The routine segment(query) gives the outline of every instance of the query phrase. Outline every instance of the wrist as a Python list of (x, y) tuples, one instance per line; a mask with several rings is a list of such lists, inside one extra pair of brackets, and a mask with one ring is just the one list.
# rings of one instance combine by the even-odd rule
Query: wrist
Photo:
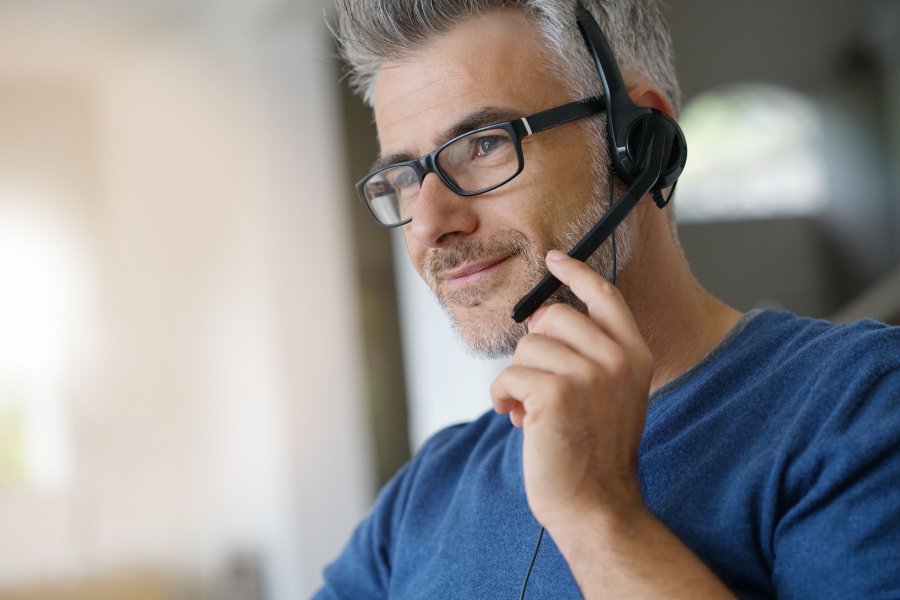
[(615, 503), (599, 502), (584, 506), (576, 510), (570, 510), (545, 524), (546, 528), (563, 554), (569, 559), (586, 552), (595, 552), (602, 549), (612, 552), (617, 547), (637, 537), (643, 521), (648, 518), (653, 518), (643, 503), (639, 496), (636, 501)]

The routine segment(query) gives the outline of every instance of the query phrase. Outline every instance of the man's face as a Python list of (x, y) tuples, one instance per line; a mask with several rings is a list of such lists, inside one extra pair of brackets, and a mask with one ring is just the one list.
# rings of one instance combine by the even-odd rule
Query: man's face
[[(464, 345), (477, 354), (495, 356), (512, 352), (526, 329), (511, 320), (511, 308), (544, 275), (544, 255), (551, 247), (566, 251), (596, 221), (606, 202), (605, 186), (599, 184), (593, 164), (599, 143), (591, 143), (586, 128), (570, 123), (524, 139), (525, 168), (519, 176), (496, 190), (474, 197), (460, 197), (445, 187), (433, 173), (425, 177), (410, 223), (402, 227), (411, 262), (447, 310)], [(543, 37), (519, 10), (505, 10), (467, 20), (429, 43), (412, 56), (383, 66), (376, 85), (374, 106), (382, 157), (413, 158), (426, 154), (461, 131), (531, 114), (572, 101), (552, 76), (538, 49)], [(604, 189), (602, 204), (594, 199), (596, 189)]]

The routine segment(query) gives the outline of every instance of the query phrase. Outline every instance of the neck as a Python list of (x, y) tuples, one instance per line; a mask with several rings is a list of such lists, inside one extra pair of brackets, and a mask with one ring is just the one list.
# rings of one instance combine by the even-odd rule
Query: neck
[(665, 384), (693, 366), (720, 342), (740, 318), (741, 313), (721, 302), (700, 286), (691, 272), (680, 246), (669, 230), (666, 215), (650, 203), (645, 203), (637, 212), (632, 239), (632, 258), (619, 277), (619, 286), (654, 357), (654, 371), (651, 383), (651, 391)]

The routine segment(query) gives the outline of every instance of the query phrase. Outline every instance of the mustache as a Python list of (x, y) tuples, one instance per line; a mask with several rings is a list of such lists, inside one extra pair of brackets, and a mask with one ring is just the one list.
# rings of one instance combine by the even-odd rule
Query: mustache
[(465, 238), (455, 244), (444, 249), (435, 249), (427, 258), (424, 267), (424, 274), (429, 283), (434, 283), (437, 279), (437, 274), (443, 271), (453, 269), (467, 263), (494, 258), (500, 256), (513, 256), (521, 254), (528, 255), (531, 248), (525, 235), (517, 230), (507, 230), (496, 233), (487, 241)]

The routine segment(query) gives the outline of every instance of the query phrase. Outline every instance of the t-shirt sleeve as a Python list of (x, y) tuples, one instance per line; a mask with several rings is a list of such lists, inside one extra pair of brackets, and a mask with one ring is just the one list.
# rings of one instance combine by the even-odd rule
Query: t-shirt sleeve
[(799, 450), (785, 495), (784, 513), (778, 521), (774, 537), (774, 581), (779, 598), (900, 598), (900, 369), (896, 368), (873, 380), (863, 394), (834, 392), (843, 396), (836, 409), (824, 418), (807, 450)]
[(389, 596), (396, 541), (411, 496), (418, 483), (420, 472), (429, 470), (427, 464), (434, 460), (440, 449), (455, 439), (462, 426), (458, 425), (446, 428), (435, 434), (423, 445), (414, 458), (398, 471), (382, 489), (368, 516), (358, 525), (344, 549), (335, 561), (326, 567), (323, 573), (323, 587), (313, 596), (314, 600), (348, 600), (385, 598)]
[(388, 597), (391, 568), (392, 539), (396, 524), (401, 515), (416, 464), (415, 459), (400, 469), (379, 494), (375, 504), (365, 519), (358, 525), (344, 549), (335, 561), (326, 567), (323, 574), (324, 582), (322, 588), (313, 596), (314, 600), (349, 600), (362, 598), (373, 599)]

